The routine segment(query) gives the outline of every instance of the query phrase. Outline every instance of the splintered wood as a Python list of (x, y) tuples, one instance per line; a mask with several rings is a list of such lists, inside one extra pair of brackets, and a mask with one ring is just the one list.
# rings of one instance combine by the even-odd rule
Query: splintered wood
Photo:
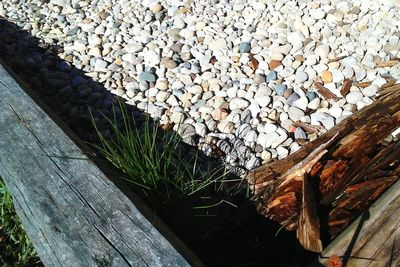
[(380, 95), (372, 105), (368, 106), (344, 120), (322, 136), (304, 146), (298, 151), (281, 160), (256, 168), (248, 174), (247, 180), (254, 193), (253, 199), (259, 213), (282, 224), (289, 230), (296, 230), (299, 241), (305, 249), (317, 252), (322, 250), (320, 235), (322, 230), (324, 235), (333, 238), (337, 235), (400, 177), (400, 141), (395, 138), (389, 143), (385, 141), (386, 137), (400, 126), (400, 85), (394, 85), (380, 90)]
[(337, 98), (335, 94), (334, 94), (328, 89), (319, 82), (315, 82), (314, 85), (318, 90), (319, 93), (326, 99), (335, 99)]

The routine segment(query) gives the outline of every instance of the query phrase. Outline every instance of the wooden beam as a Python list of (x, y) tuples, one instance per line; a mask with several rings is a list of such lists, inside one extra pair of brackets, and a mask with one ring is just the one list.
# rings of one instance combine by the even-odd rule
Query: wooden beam
[(160, 233), (138, 210), (135, 206), (105, 175), (28, 95), (15, 80), (0, 64), (0, 174), (13, 196), (16, 211), (22, 222), (43, 263), (48, 266), (189, 266), (188, 262)]
[(323, 264), (327, 263), (329, 257), (334, 256), (339, 256), (342, 260), (344, 266), (365, 267), (400, 266), (400, 179), (375, 203), (354, 222), (325, 249), (320, 257), (319, 262)]

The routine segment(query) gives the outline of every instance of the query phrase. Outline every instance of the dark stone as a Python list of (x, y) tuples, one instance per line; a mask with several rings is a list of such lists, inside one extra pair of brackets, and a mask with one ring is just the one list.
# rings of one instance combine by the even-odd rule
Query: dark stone
[(71, 83), (72, 87), (76, 88), (84, 84), (88, 84), (87, 83), (86, 79), (85, 79), (80, 76), (78, 76), (74, 77), (71, 81)]

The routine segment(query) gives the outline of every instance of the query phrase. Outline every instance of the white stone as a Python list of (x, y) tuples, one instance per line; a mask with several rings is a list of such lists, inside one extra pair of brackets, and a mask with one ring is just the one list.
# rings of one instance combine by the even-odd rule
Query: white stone
[(264, 128), (264, 132), (267, 133), (271, 133), (276, 131), (277, 130), (277, 126), (274, 124), (269, 123), (265, 124)]
[(377, 85), (373, 84), (369, 85), (371, 86), (366, 87), (361, 90), (363, 94), (364, 95), (370, 97), (375, 96), (379, 88)]
[(255, 97), (255, 101), (257, 102), (260, 107), (264, 107), (268, 106), (271, 101), (271, 97), (269, 96), (258, 96), (260, 97)]
[(201, 94), (203, 92), (203, 88), (202, 87), (198, 85), (196, 85), (188, 87), (187, 91), (193, 94)]
[(289, 118), (293, 121), (297, 121), (300, 120), (301, 117), (304, 116), (304, 112), (300, 109), (296, 107), (293, 107), (293, 106), (288, 109), (288, 114)]
[(219, 122), (217, 126), (218, 130), (222, 133), (228, 133), (226, 134), (232, 133), (234, 129), (234, 125), (233, 123), (226, 120), (222, 120), (224, 121)]
[(249, 106), (250, 102), (245, 99), (238, 97), (236, 97), (230, 100), (229, 107), (231, 110), (236, 109), (243, 109)]
[(278, 133), (274, 132), (266, 134), (267, 133), (261, 133), (258, 135), (257, 142), (259, 144), (264, 148), (270, 148), (273, 142), (281, 137), (280, 136)]
[(163, 102), (167, 100), (171, 94), (170, 92), (164, 91), (159, 91), (156, 96), (156, 100), (160, 102)]
[(320, 104), (320, 99), (317, 97), (315, 98), (311, 101), (310, 102), (307, 107), (313, 110), (319, 109), (318, 108)]
[(397, 63), (397, 64), (392, 67), (391, 67), (389, 72), (391, 76), (395, 79), (399, 81), (400, 79), (400, 63)]
[(160, 57), (157, 53), (157, 52), (153, 50), (149, 50), (143, 53), (145, 54), (143, 55), (145, 62), (146, 66), (151, 67), (153, 67), (159, 64), (160, 62)]
[(329, 114), (336, 118), (339, 118), (342, 114), (343, 111), (342, 108), (338, 107), (333, 107), (329, 109)]
[(324, 44), (320, 44), (322, 45), (317, 46), (314, 52), (317, 55), (322, 59), (320, 60), (326, 60), (328, 57), (329, 51), (330, 53), (330, 49), (329, 45)]
[(225, 48), (226, 48), (226, 43), (225, 39), (221, 38), (219, 38), (213, 41), (209, 44), (209, 48), (212, 50), (221, 50)]
[(196, 132), (196, 133), (201, 136), (204, 137), (205, 137), (205, 136), (207, 132), (207, 128), (205, 124), (198, 122), (194, 124)]
[(299, 99), (293, 102), (293, 106), (297, 107), (302, 110), (304, 111), (306, 110), (308, 105), (308, 101), (307, 97), (300, 97)]
[(279, 135), (279, 138), (277, 138), (271, 142), (271, 148), (276, 148), (286, 140), (288, 136), (287, 137), (287, 133), (281, 128), (278, 128), (276, 133), (280, 134)]
[(311, 17), (317, 20), (320, 20), (324, 18), (326, 14), (323, 9), (318, 8), (320, 9), (311, 9), (310, 12)]
[(342, 74), (343, 74), (345, 78), (352, 78), (354, 74), (354, 73), (353, 69), (349, 66), (347, 66), (343, 69)]
[(342, 72), (336, 69), (332, 69), (331, 71), (332, 75), (332, 82), (334, 83), (338, 83), (343, 81), (344, 80), (344, 76)]
[(306, 81), (307, 81), (308, 77), (307, 73), (303, 71), (297, 71), (296, 74), (295, 79), (295, 83), (297, 84), (302, 83)]
[(335, 125), (335, 121), (333, 117), (326, 113), (322, 112), (318, 112), (311, 114), (311, 124), (314, 125), (318, 125), (318, 121), (319, 122), (328, 130), (331, 129)]
[(380, 87), (388, 82), (384, 79), (385, 78), (380, 77), (376, 79), (371, 83), (373, 84), (379, 87)]
[(346, 95), (346, 101), (351, 104), (356, 104), (362, 100), (363, 96), (363, 94), (359, 92), (351, 92)]
[(286, 148), (282, 147), (277, 147), (276, 152), (277, 150), (278, 158), (281, 159), (285, 157), (289, 154), (289, 152)]

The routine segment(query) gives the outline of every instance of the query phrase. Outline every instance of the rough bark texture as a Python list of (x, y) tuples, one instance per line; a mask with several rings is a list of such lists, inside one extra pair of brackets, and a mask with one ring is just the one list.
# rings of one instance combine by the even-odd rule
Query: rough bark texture
[[(319, 138), (303, 146), (300, 150), (284, 159), (254, 169), (247, 178), (255, 193), (253, 199), (260, 213), (286, 226), (290, 230), (298, 229), (301, 225), (298, 220), (302, 217), (303, 197), (303, 179), (299, 176), (288, 175), (288, 171), (293, 172), (308, 163), (308, 156), (313, 153), (322, 145), (326, 144), (326, 153), (313, 166), (309, 173), (309, 181), (313, 186), (313, 191), (319, 210), (320, 225), (328, 229), (331, 238), (336, 236), (342, 230), (399, 178), (400, 170), (399, 162), (400, 156), (400, 141), (395, 141), (387, 145), (384, 140), (390, 133), (400, 127), (400, 85), (394, 85), (381, 89), (379, 98), (372, 104), (344, 120)], [(322, 210), (328, 213), (322, 214)]]
[(190, 266), (186, 260), (138, 210), (135, 206), (103, 173), (24, 91), (21, 87), (0, 64), (0, 174), (12, 194), (16, 210), (43, 263), (48, 266)]

